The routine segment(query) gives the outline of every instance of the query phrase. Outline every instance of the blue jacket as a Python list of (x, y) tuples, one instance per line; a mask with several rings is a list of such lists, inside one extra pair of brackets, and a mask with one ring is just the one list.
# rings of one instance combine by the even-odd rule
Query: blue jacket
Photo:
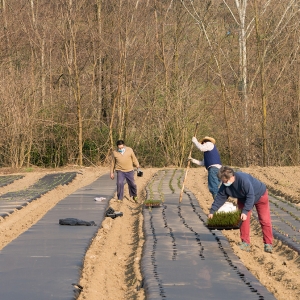
[(212, 205), (210, 211), (211, 215), (215, 212), (225, 203), (229, 196), (233, 198), (237, 198), (240, 201), (244, 203), (244, 207), (241, 213), (247, 214), (259, 200), (266, 191), (266, 185), (257, 179), (253, 177), (249, 174), (241, 172), (235, 172), (235, 181), (228, 187), (223, 184), (222, 183)]

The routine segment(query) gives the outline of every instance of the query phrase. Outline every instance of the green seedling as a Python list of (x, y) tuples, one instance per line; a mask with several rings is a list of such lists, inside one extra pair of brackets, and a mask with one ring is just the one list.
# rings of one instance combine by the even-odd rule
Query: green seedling
[(183, 188), (182, 187), (182, 183), (181, 185), (182, 178), (184, 174), (184, 170), (181, 170), (181, 173), (177, 180), (177, 184), (179, 189)]
[(172, 181), (174, 177), (176, 170), (176, 168), (173, 172), (173, 173), (169, 181), (169, 187), (173, 194), (174, 192), (175, 194), (175, 190), (172, 184)]

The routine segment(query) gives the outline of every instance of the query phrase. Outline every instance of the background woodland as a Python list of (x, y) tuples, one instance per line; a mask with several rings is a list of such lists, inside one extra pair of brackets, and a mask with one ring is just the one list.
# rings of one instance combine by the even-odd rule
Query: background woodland
[[(0, 48), (0, 166), (23, 167), (35, 166), (56, 167), (72, 164), (87, 165), (106, 164), (117, 139), (122, 139), (135, 150), (142, 167), (185, 166), (196, 124), (199, 120), (198, 138), (207, 135), (215, 137), (224, 164), (243, 166), (298, 165), (300, 160), (300, 5), (298, 0), (74, 0), (0, 0), (1, 27)], [(193, 151), (193, 157), (202, 159), (201, 151)]]

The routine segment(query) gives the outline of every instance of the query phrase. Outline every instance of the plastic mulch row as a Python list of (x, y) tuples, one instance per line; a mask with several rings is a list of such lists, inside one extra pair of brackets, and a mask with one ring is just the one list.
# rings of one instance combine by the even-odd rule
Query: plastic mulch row
[(7, 175), (5, 176), (0, 176), (0, 187), (3, 187), (8, 185), (19, 179), (23, 178), (25, 176), (23, 175)]
[[(294, 205), (283, 200), (277, 199), (270, 195), (269, 195), (271, 215), (272, 222), (273, 228), (273, 233), (274, 237), (280, 240), (292, 249), (296, 251), (300, 254), (300, 222), (299, 218), (300, 214), (300, 209)], [(254, 206), (253, 212), (253, 216), (258, 220), (257, 212)]]
[(44, 194), (55, 188), (60, 185), (65, 185), (70, 183), (76, 176), (78, 172), (66, 172), (64, 173), (56, 173), (48, 174), (41, 178), (37, 182), (26, 189), (18, 191), (10, 192), (4, 194), (0, 196), (0, 216), (5, 217), (12, 213), (17, 209), (20, 209), (27, 205), (30, 202), (40, 197)]
[[(85, 254), (91, 242), (105, 217), (105, 213), (109, 199), (113, 197), (115, 190), (115, 184), (110, 178), (108, 173), (91, 184), (78, 190), (61, 201), (33, 226), (1, 250), (0, 261), (0, 300), (19, 300), (28, 299), (32, 300), (51, 299), (63, 299), (68, 300), (75, 299), (79, 291), (75, 287), (79, 282)], [(94, 221), (97, 226), (73, 226), (59, 225), (59, 219), (74, 218), (90, 222)], [(100, 196), (105, 197), (107, 201), (95, 201), (94, 198)]]
[(160, 196), (164, 199), (162, 206), (151, 210), (145, 207), (143, 211), (144, 217), (145, 243), (142, 260), (142, 270), (145, 293), (147, 299), (170, 299), (175, 300), (190, 299), (250, 299), (275, 299), (273, 295), (246, 269), (232, 250), (226, 238), (217, 230), (210, 230), (205, 226), (207, 218), (199, 206), (197, 200), (193, 194), (186, 189), (179, 205), (180, 186), (177, 182), (181, 182), (183, 174), (182, 170), (164, 170), (154, 177), (147, 187), (147, 199)]

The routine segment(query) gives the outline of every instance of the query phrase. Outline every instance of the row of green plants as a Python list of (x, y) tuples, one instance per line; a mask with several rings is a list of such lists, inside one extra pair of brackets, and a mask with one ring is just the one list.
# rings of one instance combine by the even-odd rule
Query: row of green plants
[(57, 187), (57, 186), (66, 184), (72, 180), (76, 174), (75, 172), (66, 172), (64, 173), (59, 173), (54, 176), (53, 177), (52, 175), (50, 179), (48, 179), (50, 175), (46, 175), (42, 178), (32, 185), (23, 190), (13, 191), (15, 192), (9, 192), (1, 196), (4, 197), (8, 201), (13, 201), (22, 200), (25, 198), (32, 198), (45, 193)]
[[(154, 199), (156, 198), (154, 195), (153, 188), (153, 184), (155, 180), (155, 177), (151, 180), (148, 186), (149, 192), (149, 199), (145, 200), (144, 203), (145, 206), (149, 207), (150, 210), (153, 207), (157, 207), (161, 205), (161, 203), (164, 203), (165, 199), (164, 194), (162, 190), (162, 188), (164, 176), (161, 176), (161, 177), (158, 184), (158, 190), (159, 198), (161, 199)], [(169, 187), (173, 194), (174, 192), (175, 194), (175, 188), (174, 188), (172, 183), (174, 179), (175, 173), (179, 170), (175, 169), (174, 169), (171, 177), (169, 181)], [(181, 187), (181, 183), (183, 174), (183, 170), (181, 170), (181, 174), (180, 175), (177, 179), (177, 184), (180, 189)], [(160, 173), (163, 172), (167, 172), (165, 171), (161, 171)]]
[(176, 171), (176, 168), (173, 172), (171, 177), (169, 181), (169, 187), (173, 194), (174, 192), (175, 194), (175, 190), (172, 184), (173, 179)]
[(149, 193), (149, 199), (147, 199), (144, 201), (144, 205), (149, 208), (149, 211), (151, 211), (153, 207), (159, 207), (164, 201), (164, 194), (162, 193), (163, 175), (160, 179), (158, 186), (159, 198), (161, 199), (154, 199), (156, 198), (153, 191), (153, 185), (155, 181), (155, 179), (158, 175), (160, 173), (156, 173), (158, 174), (155, 174), (151, 181), (150, 181), (148, 185)]

